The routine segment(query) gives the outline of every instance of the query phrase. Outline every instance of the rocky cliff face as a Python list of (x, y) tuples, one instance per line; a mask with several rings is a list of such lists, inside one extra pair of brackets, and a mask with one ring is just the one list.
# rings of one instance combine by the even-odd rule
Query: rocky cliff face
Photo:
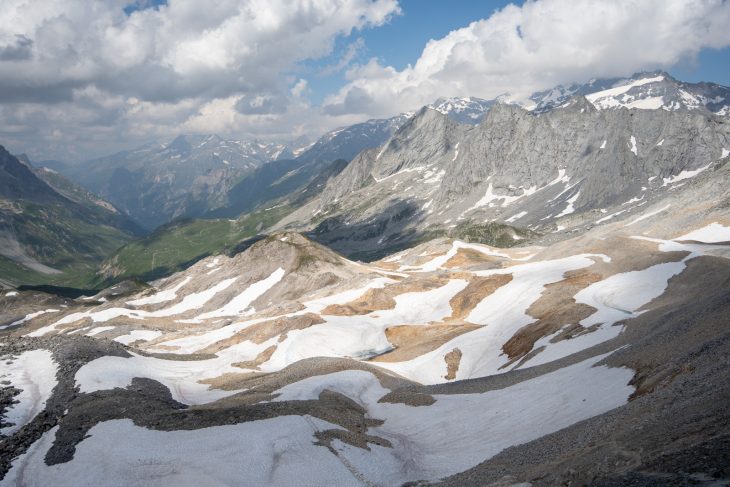
[[(323, 239), (336, 231), (340, 249), (347, 252), (345, 233), (367, 226), (366, 243), (361, 239), (352, 245), (375, 247), (412, 229), (416, 234), (427, 228), (448, 229), (458, 225), (499, 221), (543, 232), (566, 226), (582, 215), (592, 212), (611, 214), (613, 209), (625, 212), (642, 205), (707, 170), (715, 163), (727, 157), (730, 146), (730, 125), (726, 119), (700, 110), (650, 110), (632, 109), (598, 110), (586, 97), (578, 96), (559, 108), (541, 114), (505, 103), (494, 105), (478, 126), (459, 124), (435, 110), (425, 108), (405, 124), (382, 147), (361, 152), (337, 177), (333, 178), (317, 200), (285, 220), (282, 225), (309, 220)], [(314, 213), (313, 221), (305, 216)]]
[(550, 183), (558, 178), (567, 178), (564, 184), (552, 184), (562, 191), (570, 186), (574, 192), (581, 191), (583, 196), (575, 201), (574, 208), (595, 208), (613, 204), (639, 194), (642, 186), (706, 166), (722, 157), (724, 148), (730, 145), (730, 125), (726, 120), (691, 112), (669, 112), (662, 110), (620, 110), (598, 111), (583, 97), (575, 99), (569, 106), (536, 116), (515, 106), (500, 105), (491, 111), (482, 124), (468, 133), (460, 145), (461, 150), (445, 176), (437, 198), (438, 203), (458, 202), (475, 187), (483, 187), (488, 179), (496, 194), (520, 196), (533, 190), (549, 189)]

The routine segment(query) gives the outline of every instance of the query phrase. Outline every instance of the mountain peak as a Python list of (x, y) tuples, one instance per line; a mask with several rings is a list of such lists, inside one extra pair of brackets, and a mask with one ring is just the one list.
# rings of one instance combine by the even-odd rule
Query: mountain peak
[(576, 95), (568, 100), (565, 104), (560, 107), (562, 109), (577, 111), (581, 113), (588, 113), (597, 111), (597, 109), (585, 96), (581, 95)]
[(472, 124), (473, 125), (479, 123), (485, 114), (491, 107), (495, 103), (494, 100), (487, 100), (475, 97), (467, 96), (469, 97), (442, 97), (426, 107), (437, 111), (460, 123)]

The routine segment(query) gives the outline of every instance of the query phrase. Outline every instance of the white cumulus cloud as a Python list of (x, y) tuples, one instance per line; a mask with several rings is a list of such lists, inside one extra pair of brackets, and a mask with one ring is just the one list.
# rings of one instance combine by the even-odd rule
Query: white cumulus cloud
[[(196, 125), (195, 120), (221, 116), (214, 125), (228, 127), (238, 122), (237, 131), (246, 132), (248, 127), (244, 114), (251, 114), (250, 126), (269, 110), (283, 119), (292, 103), (296, 112), (301, 104), (296, 95), (304, 89), (290, 74), (304, 61), (329, 55), (337, 37), (350, 35), (353, 31), (381, 25), (400, 10), (396, 0), (170, 0), (160, 7), (149, 8), (148, 2), (136, 2), (142, 8), (127, 15), (123, 9), (133, 1), (43, 0), (1, 0), (0, 13), (0, 138), (19, 144), (31, 139), (41, 146), (50, 134), (59, 131), (66, 136), (66, 144), (79, 145), (113, 146), (115, 136), (120, 144), (143, 127), (155, 126), (148, 136)], [(63, 144), (56, 134), (51, 141)], [(231, 113), (221, 111), (230, 106)]]
[(507, 92), (518, 97), (563, 83), (601, 77), (625, 76), (644, 69), (667, 68), (694, 56), (703, 48), (720, 48), (730, 45), (730, 2), (722, 0), (534, 0), (520, 6), (509, 5), (486, 18), (454, 31), (441, 39), (429, 41), (416, 62), (401, 70), (382, 65), (375, 59), (348, 71), (349, 83), (325, 100), (325, 111), (332, 114), (360, 112), (370, 115), (384, 115), (396, 109), (406, 110), (426, 104), (441, 96), (475, 96), (491, 98)]

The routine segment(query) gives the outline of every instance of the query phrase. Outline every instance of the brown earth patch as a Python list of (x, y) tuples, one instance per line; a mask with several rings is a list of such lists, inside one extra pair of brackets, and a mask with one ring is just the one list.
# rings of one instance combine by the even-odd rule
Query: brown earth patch
[(375, 311), (393, 309), (396, 304), (394, 297), (403, 294), (413, 292), (423, 292), (435, 289), (447, 284), (449, 279), (440, 277), (432, 278), (426, 279), (411, 279), (407, 281), (395, 283), (382, 288), (368, 290), (361, 296), (355, 300), (342, 305), (338, 304), (327, 306), (321, 313), (325, 315), (347, 316), (364, 315)]
[(355, 300), (342, 305), (336, 304), (327, 306), (321, 313), (325, 315), (346, 316), (364, 315), (376, 310), (382, 310), (393, 309), (396, 304), (395, 300), (382, 289), (369, 289), (361, 296)]
[(385, 330), (386, 338), (394, 346), (395, 350), (373, 358), (372, 362), (398, 362), (412, 359), (436, 349), (459, 335), (481, 328), (476, 325), (462, 323), (457, 324), (415, 325), (402, 325), (391, 327)]
[[(607, 278), (617, 273), (640, 270), (663, 263), (679, 261), (688, 254), (684, 251), (661, 252), (655, 250), (657, 243), (633, 239), (612, 239), (611, 246), (605, 241), (595, 242), (595, 246), (588, 248), (587, 252), (606, 253), (612, 256), (611, 262), (607, 263), (600, 259), (595, 259), (595, 264), (587, 268), (566, 272), (564, 280), (546, 285), (541, 297), (528, 308), (527, 313), (538, 320), (522, 328), (505, 343), (502, 349), (510, 360), (502, 367), (507, 367), (523, 357), (531, 351), (536, 341), (543, 337), (562, 332), (550, 340), (554, 343), (594, 331), (597, 327), (582, 328), (578, 323), (595, 312), (595, 308), (584, 304), (577, 304), (573, 298), (576, 293), (593, 283)], [(633, 250), (624, 249), (623, 244)], [(618, 253), (615, 248), (621, 249)]]
[(493, 264), (493, 267), (500, 267), (500, 258), (493, 256), (489, 256), (473, 249), (463, 248), (459, 248), (454, 256), (447, 261), (443, 266), (447, 268), (464, 267), (474, 265)]
[(660, 366), (653, 370), (647, 367), (643, 367), (636, 370), (635, 374), (629, 384), (637, 388), (628, 399), (632, 401), (644, 395), (652, 393), (658, 389), (668, 387), (676, 379), (681, 375), (691, 374), (694, 370), (694, 366), (689, 361), (674, 367), (670, 367), (666, 365)]
[(454, 348), (453, 350), (447, 353), (444, 357), (444, 359), (447, 365), (447, 374), (445, 375), (445, 379), (450, 380), (456, 379), (455, 378), (459, 368), (461, 357), (462, 359), (462, 351), (458, 348)]
[(199, 352), (202, 353), (215, 353), (221, 350), (245, 341), (249, 340), (257, 344), (261, 344), (273, 337), (278, 336), (292, 330), (298, 330), (307, 328), (324, 322), (320, 315), (312, 313), (305, 313), (307, 314), (279, 318), (255, 324), (241, 330), (230, 337), (210, 345)]
[(236, 367), (258, 370), (259, 366), (269, 360), (278, 347), (276, 345), (272, 345), (257, 355), (255, 359), (250, 361), (243, 361), (230, 364)]
[(497, 275), (481, 277), (471, 277), (467, 286), (450, 300), (450, 305), (452, 309), (452, 315), (443, 321), (447, 322), (462, 320), (485, 298), (493, 293), (500, 287), (510, 282), (513, 278), (511, 274), (497, 274)]
[(228, 391), (242, 390), (249, 379), (261, 374), (256, 372), (245, 372), (237, 373), (229, 372), (217, 377), (200, 380), (199, 383), (210, 385), (210, 389), (216, 389)]
[(526, 325), (519, 330), (503, 345), (502, 350), (508, 357), (510, 361), (506, 366), (523, 357), (533, 349), (535, 343), (541, 338), (555, 333), (567, 325), (573, 325), (564, 329), (565, 333), (561, 334), (561, 339), (568, 339), (586, 331), (578, 323), (595, 312), (595, 308), (584, 304), (575, 303), (574, 295), (581, 290), (593, 283), (603, 279), (601, 274), (585, 269), (580, 269), (574, 271), (566, 272), (564, 280), (546, 285), (541, 297), (528, 308), (527, 314), (536, 318), (536, 322)]
[(375, 267), (389, 271), (397, 271), (400, 267), (400, 263), (397, 261), (392, 262), (378, 261), (379, 262), (375, 263)]

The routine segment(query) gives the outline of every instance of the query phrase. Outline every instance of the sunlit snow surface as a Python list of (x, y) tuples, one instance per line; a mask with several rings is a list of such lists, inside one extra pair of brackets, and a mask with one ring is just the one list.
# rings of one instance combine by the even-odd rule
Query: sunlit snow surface
[(347, 395), (366, 408), (372, 417), (385, 420), (384, 425), (370, 429), (369, 433), (389, 440), (394, 448), (371, 445), (371, 453), (340, 443), (336, 449), (372, 482), (382, 485), (398, 485), (403, 482), (420, 479), (435, 480), (470, 468), (509, 447), (530, 441), (624, 404), (634, 389), (628, 384), (633, 374), (632, 370), (594, 366), (601, 356), (501, 389), (478, 394), (434, 395), (434, 405), (414, 407), (401, 404), (381, 403), (376, 401), (386, 392), (370, 373), (358, 371), (349, 371), (311, 378), (283, 388), (280, 399), (312, 399), (325, 388)]
[(709, 168), (711, 164), (706, 165), (695, 170), (682, 170), (679, 174), (671, 176), (667, 178), (663, 178), (663, 182), (662, 186), (666, 186), (688, 179), (692, 178), (698, 175), (702, 172)]
[(684, 241), (696, 241), (708, 243), (730, 242), (730, 226), (724, 226), (716, 222), (714, 222), (706, 226), (675, 238), (675, 240)]
[(134, 425), (131, 420), (116, 420), (99, 423), (90, 430), (86, 439), (77, 445), (73, 460), (51, 466), (45, 465), (44, 457), (53, 442), (57, 428), (50, 430), (23, 455), (14, 461), (6, 477), (0, 484), (4, 486), (91, 486), (108, 485), (141, 486), (145, 485), (168, 486), (232, 486), (236, 485), (259, 486), (318, 486), (329, 485), (358, 486), (362, 485), (342, 463), (324, 447), (315, 445), (314, 432), (338, 427), (309, 416), (284, 416), (253, 422), (191, 430), (166, 432), (150, 430)]
[(126, 302), (128, 304), (138, 306), (156, 304), (169, 301), (175, 299), (177, 296), (177, 292), (189, 282), (192, 278), (191, 276), (187, 276), (182, 281), (172, 288), (160, 291), (150, 296)]
[[(362, 360), (393, 350), (385, 330), (406, 323), (414, 329), (433, 323), (443, 324), (453, 312), (452, 301), (475, 277), (510, 276), (460, 317), (473, 328), (407, 361), (369, 363), (425, 385), (447, 382), (446, 355), (458, 348), (461, 353), (455, 380), (503, 374), (515, 367), (528, 368), (564, 358), (615, 338), (622, 332), (625, 319), (637, 317), (666, 291), (670, 279), (683, 271), (688, 260), (730, 237), (730, 227), (712, 223), (671, 240), (631, 237), (656, 243), (659, 251), (689, 251), (682, 260), (611, 274), (611, 258), (603, 254), (580, 254), (562, 258), (535, 260), (533, 255), (517, 259), (514, 251), (455, 241), (449, 246), (428, 247), (410, 256), (405, 253), (386, 259), (398, 272), (383, 271), (387, 276), (356, 281), (358, 287), (332, 295), (312, 294), (290, 313), (273, 316), (251, 312), (251, 303), (283, 280), (284, 269), (227, 293), (225, 302), (209, 300), (237, 280), (230, 278), (178, 299), (178, 303), (156, 311), (123, 308), (93, 309), (82, 314), (97, 321), (124, 310), (143, 320), (175, 311), (200, 309), (190, 331), (172, 332), (167, 340), (157, 330), (125, 328), (114, 340), (149, 352), (183, 354), (198, 352), (263, 321), (312, 313), (319, 314), (324, 322), (289, 331), (256, 344), (253, 340), (231, 341), (218, 345), (215, 358), (195, 360), (164, 359), (130, 351), (130, 357), (104, 356), (80, 367), (74, 379), (81, 393), (128, 387), (136, 377), (155, 379), (169, 389), (175, 400), (190, 405), (203, 405), (242, 391), (210, 388), (210, 381), (223, 375), (253, 372), (232, 364), (253, 360), (265, 350), (274, 349), (256, 372), (274, 372), (311, 357), (346, 357)], [(435, 404), (416, 406), (378, 401), (389, 392), (370, 371), (350, 370), (307, 378), (282, 387), (274, 401), (316, 400), (325, 388), (345, 395), (364, 407), (368, 417), (384, 421), (366, 433), (389, 441), (393, 448), (369, 444), (370, 451), (333, 440), (332, 450), (316, 444), (316, 432), (340, 427), (306, 416), (284, 416), (260, 421), (188, 431), (151, 431), (128, 420), (107, 421), (93, 427), (70, 462), (48, 467), (42, 461), (54, 438), (51, 430), (15, 462), (5, 482), (22, 482), (26, 485), (77, 485), (80, 477), (93, 486), (113, 477), (142, 485), (230, 485), (395, 485), (418, 480), (433, 481), (471, 468), (508, 447), (528, 442), (624, 404), (634, 389), (629, 385), (633, 370), (596, 365), (605, 354), (497, 390), (466, 394), (434, 394)], [(529, 359), (515, 366), (501, 347), (523, 327), (537, 321), (527, 310), (542, 296), (547, 285), (565, 280), (566, 274), (596, 265), (603, 277), (573, 293), (574, 302), (595, 308), (580, 324), (592, 331), (567, 340), (550, 341), (561, 332), (539, 338)], [(431, 272), (441, 280), (438, 287), (394, 294), (392, 307), (354, 316), (324, 313), (327, 306), (353, 302), (369, 290), (396, 285), (400, 278), (431, 279)], [(451, 268), (446, 264), (463, 249), (479, 252), (504, 267), (486, 270)], [(87, 335), (113, 331), (112, 326), (76, 327)], [(235, 316), (239, 320), (220, 326), (214, 317)], [(631, 226), (667, 209), (663, 207), (633, 220)], [(370, 269), (365, 264), (348, 264)]]
[(476, 394), (436, 395), (434, 405), (414, 407), (402, 404), (378, 403), (379, 399), (388, 392), (370, 372), (346, 371), (309, 378), (283, 387), (276, 401), (316, 399), (321, 391), (328, 389), (348, 396), (366, 409), (370, 417), (384, 420), (383, 425), (369, 428), (368, 434), (389, 440), (393, 448), (369, 444), (370, 451), (334, 441), (336, 456), (325, 447), (315, 445), (315, 432), (339, 427), (308, 416), (286, 416), (228, 426), (218, 426), (189, 431), (152, 431), (135, 425), (129, 420), (115, 420), (97, 424), (76, 448), (73, 460), (48, 467), (43, 459), (55, 436), (53, 429), (15, 461), (5, 481), (9, 486), (22, 480), (24, 485), (78, 485), (79, 478), (89, 485), (104, 485), (110, 479), (124, 479), (126, 485), (220, 485), (368, 485), (395, 485), (414, 480), (435, 480), (470, 468), (509, 447), (533, 440), (624, 404), (634, 389), (628, 385), (633, 373), (630, 369), (596, 366), (601, 356), (502, 389)]
[[(31, 313), (22, 318), (11, 323), (7, 325), (0, 325), (0, 329), (2, 329), (20, 325), (29, 321), (41, 315), (48, 313), (58, 312), (60, 309), (47, 309)], [(12, 295), (9, 292), (8, 295)]]
[(21, 390), (20, 394), (13, 398), (19, 402), (9, 406), (4, 417), (7, 422), (15, 424), (0, 429), (0, 433), (6, 435), (12, 434), (34, 418), (37, 414), (43, 410), (48, 399), (57, 383), (56, 379), (57, 365), (52, 356), (51, 351), (39, 349), (24, 352), (13, 358), (3, 357), (0, 372), (0, 381), (8, 381), (12, 387)]
[(149, 341), (157, 338), (162, 335), (162, 331), (150, 330), (133, 330), (128, 334), (124, 335), (114, 338), (114, 341), (128, 345), (137, 341)]
[(255, 282), (248, 287), (240, 294), (227, 303), (225, 306), (217, 310), (199, 315), (196, 319), (204, 319), (225, 316), (235, 316), (243, 313), (249, 311), (250, 304), (281, 280), (285, 276), (285, 271), (281, 268), (279, 268), (265, 279)]
[(586, 97), (596, 108), (600, 109), (615, 108), (621, 106), (629, 108), (656, 109), (663, 106), (663, 97), (651, 97), (641, 100), (633, 100), (625, 102), (619, 101), (619, 95), (623, 95), (633, 88), (656, 82), (660, 82), (664, 80), (664, 76), (658, 76), (656, 77), (646, 78), (640, 79), (624, 85), (586, 95)]

